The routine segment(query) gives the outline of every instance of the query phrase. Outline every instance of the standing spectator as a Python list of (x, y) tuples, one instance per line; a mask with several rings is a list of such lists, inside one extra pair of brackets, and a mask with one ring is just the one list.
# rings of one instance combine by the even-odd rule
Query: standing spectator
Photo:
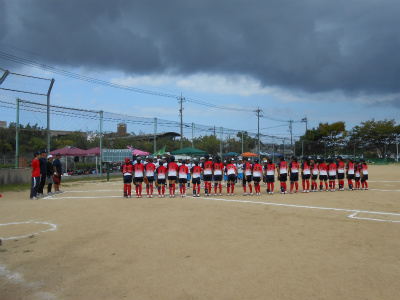
[(47, 152), (46, 150), (42, 150), (41, 153), (41, 157), (39, 158), (40, 168), (40, 173), (41, 177), (39, 186), (38, 191), (38, 197), (42, 197), (44, 196), (43, 193), (44, 186), (46, 182), (47, 172)]
[(39, 160), (40, 156), (40, 151), (39, 153), (38, 151), (34, 153), (34, 158), (31, 165), (31, 189), (30, 198), (31, 200), (35, 199), (37, 200), (38, 199), (37, 195), (38, 187), (40, 183), (40, 164)]
[(47, 191), (47, 196), (51, 196), (54, 194), (50, 191), (52, 190), (53, 180), (53, 169), (54, 171), (53, 161), (54, 159), (52, 155), (50, 155), (48, 156), (47, 167), (47, 184), (48, 182)]
[(55, 192), (56, 194), (61, 193), (63, 192), (59, 190), (60, 182), (61, 184), (62, 174), (62, 165), (60, 161), (61, 157), (61, 154), (59, 153), (56, 154), (56, 158), (53, 162), (54, 176), (54, 186)]

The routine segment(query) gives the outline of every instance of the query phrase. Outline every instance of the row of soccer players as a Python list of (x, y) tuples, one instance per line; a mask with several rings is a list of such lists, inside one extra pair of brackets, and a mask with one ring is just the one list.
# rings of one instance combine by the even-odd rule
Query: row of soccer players
[(340, 191), (344, 190), (344, 176), (348, 179), (349, 190), (353, 190), (353, 178), (355, 182), (355, 189), (360, 189), (360, 180), (363, 189), (368, 189), (368, 167), (363, 159), (360, 164), (349, 159), (346, 165), (339, 155), (335, 164), (331, 158), (327, 166), (323, 157), (317, 164), (315, 159), (304, 157), (301, 167), (294, 156), (288, 165), (281, 155), (276, 168), (271, 158), (269, 158), (263, 168), (255, 158), (253, 165), (249, 162), (234, 164), (234, 159), (224, 165), (220, 160), (219, 156), (215, 156), (215, 162), (210, 161), (208, 154), (200, 166), (197, 159), (194, 160), (194, 166), (189, 169), (188, 165), (175, 163), (175, 159), (172, 155), (167, 165), (160, 160), (158, 166), (151, 162), (151, 158), (146, 158), (146, 164), (142, 163), (139, 157), (133, 166), (128, 158), (123, 166), (124, 180), (124, 197), (130, 197), (132, 179), (135, 185), (137, 198), (142, 196), (142, 182), (146, 183), (147, 197), (153, 197), (153, 183), (155, 182), (159, 192), (159, 197), (164, 197), (165, 188), (168, 181), (170, 197), (175, 197), (175, 184), (179, 183), (181, 196), (185, 196), (189, 173), (192, 179), (194, 196), (200, 196), (200, 183), (202, 177), (205, 187), (205, 196), (211, 196), (212, 182), (214, 183), (214, 195), (216, 195), (219, 187), (219, 195), (222, 195), (222, 180), (225, 173), (227, 184), (227, 194), (232, 196), (238, 174), (237, 167), (242, 167), (244, 172), (242, 180), (244, 195), (248, 195), (245, 187), (249, 187), (249, 195), (253, 195), (251, 182), (253, 181), (256, 195), (261, 195), (260, 184), (262, 178), (267, 184), (267, 193), (273, 195), (276, 170), (280, 182), (282, 195), (288, 192), (286, 183), (289, 175), (290, 185), (290, 193), (298, 192), (299, 173), (301, 173), (303, 192), (310, 192), (310, 178), (311, 180), (311, 192), (318, 192), (317, 180), (319, 175), (321, 192), (324, 184), (327, 192), (329, 178), (329, 190), (335, 191), (335, 182), (337, 178)]

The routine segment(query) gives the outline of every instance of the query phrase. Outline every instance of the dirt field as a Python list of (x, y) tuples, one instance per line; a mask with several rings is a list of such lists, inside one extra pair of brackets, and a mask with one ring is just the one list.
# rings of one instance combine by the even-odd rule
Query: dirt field
[(75, 183), (67, 183), (61, 188), (67, 192), (48, 198), (29, 200), (29, 191), (4, 193), (0, 201), (0, 235), (3, 240), (0, 253), (0, 299), (216, 299), (220, 300), (277, 299), (400, 299), (400, 165), (370, 166), (369, 191), (351, 191), (280, 195), (276, 184), (275, 195), (267, 195), (263, 187), (261, 196), (242, 196), (243, 188), (235, 187), (235, 196), (218, 196), (195, 198), (191, 197), (126, 199), (122, 197), (122, 181)]

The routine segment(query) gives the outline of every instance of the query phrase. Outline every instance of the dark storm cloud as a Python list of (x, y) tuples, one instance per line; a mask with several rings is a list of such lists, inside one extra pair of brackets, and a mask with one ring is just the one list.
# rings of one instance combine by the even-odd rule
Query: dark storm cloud
[(106, 70), (121, 70), (129, 74), (151, 74), (168, 72), (175, 74), (211, 73), (228, 74), (244, 74), (252, 76), (265, 85), (299, 89), (309, 92), (340, 90), (350, 93), (366, 92), (380, 94), (400, 92), (400, 0), (323, 1), (319, 0), (233, 1), (65, 1), (2, 1), (0, 5), (7, 18), (0, 18), (0, 44), (16, 47), (35, 53), (39, 53), (46, 58), (44, 62), (59, 66), (70, 64)]

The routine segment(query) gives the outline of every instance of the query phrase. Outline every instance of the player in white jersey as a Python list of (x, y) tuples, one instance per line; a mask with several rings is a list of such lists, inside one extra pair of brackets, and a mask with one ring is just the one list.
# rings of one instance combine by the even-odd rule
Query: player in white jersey
[(238, 161), (236, 165), (238, 176), (237, 174), (237, 179), (239, 182), (240, 185), (243, 180), (243, 175), (244, 171), (243, 166), (244, 166), (243, 162), (242, 157), (238, 157)]

